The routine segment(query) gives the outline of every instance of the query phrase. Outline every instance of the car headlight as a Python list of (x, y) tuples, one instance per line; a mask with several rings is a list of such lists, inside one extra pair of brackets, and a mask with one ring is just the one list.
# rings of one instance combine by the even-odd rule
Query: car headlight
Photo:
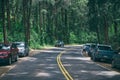
[(24, 51), (26, 49), (21, 49), (18, 51)]
[(7, 54), (3, 54), (5, 53), (1, 54), (0, 56), (4, 56), (7, 57), (9, 55)]

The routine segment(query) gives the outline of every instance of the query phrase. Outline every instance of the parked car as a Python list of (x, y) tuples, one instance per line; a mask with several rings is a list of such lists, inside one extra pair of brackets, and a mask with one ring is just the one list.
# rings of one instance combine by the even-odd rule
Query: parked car
[(103, 60), (111, 62), (113, 59), (113, 57), (116, 53), (117, 52), (111, 49), (113, 48), (109, 45), (99, 44), (97, 44), (94, 51), (91, 56), (91, 58), (94, 62), (95, 61)]
[(18, 53), (19, 57), (22, 57), (30, 55), (29, 54), (29, 47), (27, 45), (26, 47), (24, 42), (15, 42), (12, 44), (16, 44), (18, 49), (19, 49)]
[(89, 55), (87, 56), (91, 56), (92, 53), (96, 45), (95, 43), (86, 43), (83, 47), (83, 52), (85, 52)]
[(114, 55), (112, 62), (112, 67), (115, 68), (120, 68), (120, 47), (118, 51), (117, 49), (118, 53), (119, 54)]
[(0, 46), (0, 63), (5, 63), (10, 65), (10, 63), (11, 65), (13, 61), (14, 62), (18, 60), (18, 49), (16, 45), (12, 44), (5, 44), (1, 43)]
[(83, 45), (83, 52), (87, 52), (87, 54), (90, 50), (90, 48), (91, 44), (89, 43), (87, 43)]
[(115, 55), (114, 55), (112, 63), (112, 67), (115, 68), (120, 68), (120, 53)]
[(59, 40), (58, 39), (55, 43), (55, 47), (64, 47), (64, 42)]

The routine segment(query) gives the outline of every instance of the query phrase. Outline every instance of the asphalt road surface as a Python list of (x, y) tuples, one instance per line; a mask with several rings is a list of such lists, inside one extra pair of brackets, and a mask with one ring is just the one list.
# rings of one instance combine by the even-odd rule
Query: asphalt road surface
[(82, 53), (81, 52), (81, 46), (66, 46), (63, 48), (54, 48), (42, 50), (38, 50), (32, 53), (34, 54), (34, 55), (27, 57), (20, 58), (20, 60), (12, 65), (11, 66), (8, 70), (8, 71), (1, 75), (1, 76), (0, 80), (120, 80), (120, 73), (115, 71), (109, 70), (100, 66), (97, 64), (91, 61), (88, 57), (84, 57)]

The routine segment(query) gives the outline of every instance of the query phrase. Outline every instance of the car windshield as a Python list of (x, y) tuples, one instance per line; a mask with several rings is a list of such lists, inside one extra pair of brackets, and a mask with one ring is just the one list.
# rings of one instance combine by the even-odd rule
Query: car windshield
[(85, 45), (85, 48), (89, 48), (91, 46), (89, 45)]
[(112, 50), (111, 47), (107, 46), (98, 46), (99, 50), (110, 50), (108, 51)]
[(10, 46), (8, 46), (2, 45), (4, 46), (0, 46), (0, 50), (10, 50)]
[(17, 45), (17, 47), (24, 47), (24, 44), (20, 44), (22, 45)]
[(88, 47), (90, 47), (90, 45), (85, 45)]
[(63, 42), (59, 40), (57, 41), (55, 42), (57, 43), (63, 43)]

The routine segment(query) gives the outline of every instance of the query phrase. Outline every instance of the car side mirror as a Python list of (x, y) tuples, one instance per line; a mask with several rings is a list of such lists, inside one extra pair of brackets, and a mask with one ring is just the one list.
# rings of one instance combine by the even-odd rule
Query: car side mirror
[(113, 52), (116, 54), (117, 54), (120, 52), (118, 51)]

